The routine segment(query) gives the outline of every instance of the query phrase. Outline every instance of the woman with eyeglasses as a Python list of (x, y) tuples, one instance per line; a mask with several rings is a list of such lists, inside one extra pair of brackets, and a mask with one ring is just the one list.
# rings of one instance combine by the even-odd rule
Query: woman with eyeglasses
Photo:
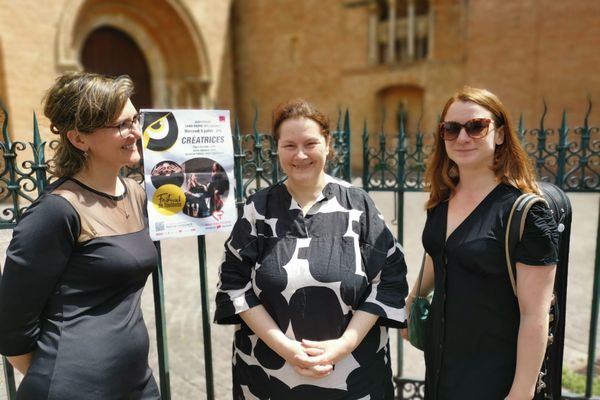
[(49, 118), (51, 131), (59, 136), (53, 165), (53, 174), (59, 177), (24, 213), (13, 233), (0, 283), (0, 351), (24, 377), (18, 389), (17, 399), (93, 400), (120, 399), (159, 399), (160, 395), (148, 363), (149, 338), (140, 307), (140, 297), (148, 276), (157, 265), (157, 253), (148, 235), (145, 211), (145, 193), (137, 182), (119, 175), (121, 167), (139, 162), (140, 158), (137, 143), (141, 136), (138, 114), (130, 100), (134, 87), (127, 75), (114, 78), (88, 73), (72, 73), (60, 76), (46, 95), (44, 113)]
[[(548, 318), (557, 259), (557, 227), (548, 208), (540, 203), (535, 204), (528, 213), (523, 236), (516, 250), (517, 272), (517, 298), (513, 292), (506, 265), (504, 242), (507, 219), (514, 201), (522, 192), (539, 193), (532, 167), (519, 141), (505, 108), (498, 98), (487, 90), (465, 87), (448, 100), (443, 110), (432, 156), (426, 170), (426, 180), (430, 195), (426, 204), (427, 219), (422, 238), (427, 255), (420, 295), (425, 296), (434, 290), (427, 329), (425, 350), (426, 372), (425, 398), (430, 400), (459, 399), (513, 400), (532, 399), (547, 343)], [(407, 310), (417, 294), (416, 284), (407, 298)]]

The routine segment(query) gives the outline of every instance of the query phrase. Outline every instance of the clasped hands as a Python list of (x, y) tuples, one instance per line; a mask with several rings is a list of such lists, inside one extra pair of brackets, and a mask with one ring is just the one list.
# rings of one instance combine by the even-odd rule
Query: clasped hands
[(352, 349), (350, 345), (343, 336), (337, 339), (322, 341), (313, 341), (304, 339), (301, 341), (290, 339), (287, 348), (286, 361), (292, 365), (298, 374), (306, 377), (317, 378), (322, 378), (328, 376), (333, 371), (335, 364), (349, 354)]

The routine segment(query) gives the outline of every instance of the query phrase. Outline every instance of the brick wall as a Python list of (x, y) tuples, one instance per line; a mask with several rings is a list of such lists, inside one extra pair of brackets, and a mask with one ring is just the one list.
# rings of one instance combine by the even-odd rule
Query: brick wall
[[(280, 99), (300, 95), (309, 98), (334, 118), (339, 107), (350, 107), (353, 127), (354, 165), (360, 164), (362, 126), (365, 120), (372, 129), (379, 127), (381, 111), (377, 99), (380, 91), (393, 86), (417, 86), (423, 89), (423, 129), (431, 131), (446, 99), (464, 84), (485, 87), (497, 93), (516, 118), (522, 112), (528, 127), (538, 123), (544, 98), (550, 107), (546, 126), (558, 127), (562, 109), (568, 110), (571, 124), (580, 124), (587, 106), (587, 93), (600, 102), (600, 75), (595, 72), (600, 62), (600, 25), (593, 20), (600, 12), (600, 3), (583, 0), (550, 1), (532, 0), (491, 0), (481, 1), (451, 0), (432, 0), (431, 5), (434, 17), (433, 56), (431, 60), (393, 66), (368, 64), (368, 11), (366, 7), (345, 7), (346, 1), (243, 0), (234, 2), (235, 74), (237, 102), (242, 129), (250, 130), (253, 114), (249, 105), (255, 100), (261, 106), (259, 129), (269, 130), (270, 110)], [(592, 119), (598, 121), (600, 107), (595, 108)]]
[[(194, 43), (204, 51), (203, 72), (208, 83), (208, 105), (232, 110), (239, 118), (243, 131), (251, 130), (255, 101), (259, 107), (259, 130), (269, 131), (272, 107), (289, 98), (301, 95), (311, 100), (335, 121), (339, 108), (351, 110), (355, 164), (360, 162), (362, 126), (365, 120), (371, 129), (380, 126), (381, 94), (394, 88), (419, 88), (422, 94), (423, 113), (422, 128), (430, 132), (447, 97), (464, 84), (487, 87), (498, 94), (516, 118), (521, 111), (528, 126), (538, 123), (544, 98), (549, 106), (547, 125), (557, 127), (563, 108), (568, 111), (570, 124), (579, 124), (587, 108), (587, 95), (600, 102), (600, 75), (596, 71), (600, 61), (600, 26), (595, 19), (600, 13), (600, 2), (584, 0), (543, 1), (539, 0), (431, 0), (433, 19), (433, 54), (429, 60), (395, 65), (370, 65), (368, 58), (369, 6), (348, 7), (348, 0), (182, 0), (176, 1), (156, 0), (152, 7), (177, 7), (191, 19), (185, 23), (168, 17), (158, 25), (147, 24), (150, 34), (139, 43), (146, 56), (165, 63), (172, 59), (173, 69), (183, 71), (202, 62), (190, 56), (181, 43)], [(11, 121), (10, 130), (15, 137), (29, 138), (33, 109), (41, 114), (41, 97), (58, 73), (59, 27), (70, 8), (82, 3), (88, 14), (71, 18), (83, 22), (94, 18), (94, 7), (107, 7), (111, 0), (56, 1), (21, 0), (5, 4), (0, 11), (0, 96), (9, 108)], [(138, 0), (121, 0), (116, 6), (126, 3), (131, 9), (140, 10), (147, 4)], [(101, 23), (124, 23), (122, 12), (116, 12)], [(164, 35), (175, 31), (192, 32), (187, 39)], [(71, 41), (76, 44), (83, 41), (76, 24)], [(597, 124), (600, 107), (596, 107), (591, 117)], [(165, 73), (158, 73), (156, 80), (172, 79)], [(176, 53), (164, 51), (165, 47), (178, 47)], [(42, 132), (48, 124), (41, 118)]]

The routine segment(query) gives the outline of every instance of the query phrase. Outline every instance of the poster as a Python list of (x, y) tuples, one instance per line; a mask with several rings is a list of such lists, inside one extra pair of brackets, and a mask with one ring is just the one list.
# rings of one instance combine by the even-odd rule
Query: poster
[(141, 114), (143, 141), (145, 186), (148, 199), (148, 212), (150, 237), (154, 240), (179, 237), (203, 235), (221, 231), (230, 231), (237, 218), (234, 189), (235, 185), (233, 170), (234, 162), (229, 110), (174, 110), (142, 109)]

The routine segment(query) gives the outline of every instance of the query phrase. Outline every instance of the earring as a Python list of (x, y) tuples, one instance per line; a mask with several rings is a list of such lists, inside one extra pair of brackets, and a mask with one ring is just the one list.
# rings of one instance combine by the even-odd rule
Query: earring
[(83, 155), (86, 160), (88, 158), (88, 154), (87, 151), (85, 151), (84, 150)]

